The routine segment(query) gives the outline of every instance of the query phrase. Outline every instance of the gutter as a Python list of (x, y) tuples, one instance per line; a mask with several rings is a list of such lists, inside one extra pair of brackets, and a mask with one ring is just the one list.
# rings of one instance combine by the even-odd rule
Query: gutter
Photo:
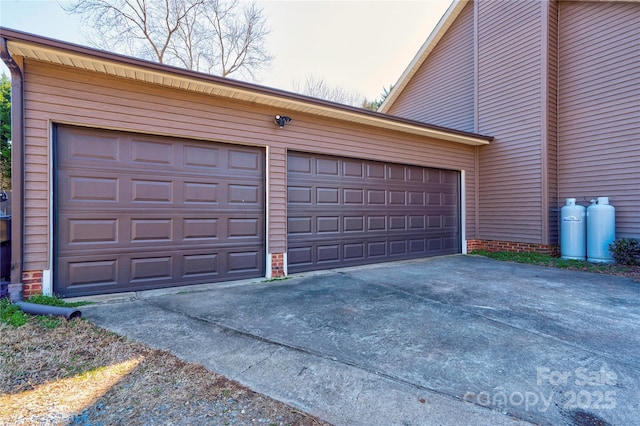
[(24, 212), (24, 101), (23, 74), (21, 69), (9, 52), (7, 39), (3, 37), (0, 41), (0, 56), (9, 69), (11, 74), (11, 123), (12, 133), (12, 205), (11, 212), (12, 218), (11, 239), (11, 253), (10, 296), (12, 300), (21, 299), (23, 263), (23, 234)]

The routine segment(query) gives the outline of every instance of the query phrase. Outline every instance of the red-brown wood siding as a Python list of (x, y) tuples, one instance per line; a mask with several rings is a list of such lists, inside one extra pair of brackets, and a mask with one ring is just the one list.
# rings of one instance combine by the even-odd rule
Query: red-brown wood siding
[(424, 122), (472, 132), (474, 131), (474, 82), (473, 77), (474, 57), (473, 34), (473, 3), (468, 3), (454, 23), (431, 53), (428, 60), (421, 66), (391, 107), (388, 113)]
[(616, 209), (617, 237), (640, 237), (640, 7), (640, 3), (561, 2), (559, 12), (559, 69), (558, 120), (560, 199), (574, 197), (583, 204), (598, 196), (608, 196)]
[[(50, 132), (53, 123), (60, 123), (126, 131), (267, 147), (267, 167), (268, 253), (286, 252), (286, 149), (456, 170), (466, 170), (467, 232), (474, 235), (473, 206), (475, 182), (474, 147), (369, 127), (346, 122), (223, 99), (129, 80), (30, 60), (25, 60), (26, 173), (25, 270), (49, 269), (50, 215)], [(276, 127), (272, 117), (277, 113), (290, 115), (294, 120), (283, 129)]]
[(543, 224), (544, 216), (542, 198), (542, 123), (543, 117), (542, 66), (543, 60), (542, 9), (544, 2), (498, 2), (482, 1), (476, 3), (478, 19), (478, 132), (496, 137), (491, 145), (480, 148), (480, 183), (479, 206), (480, 224), (479, 235), (481, 239), (544, 243)]

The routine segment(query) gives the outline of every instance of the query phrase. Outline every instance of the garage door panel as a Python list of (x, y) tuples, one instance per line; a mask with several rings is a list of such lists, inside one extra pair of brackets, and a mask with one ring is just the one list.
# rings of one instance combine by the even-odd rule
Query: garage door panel
[(287, 226), (289, 234), (304, 234), (309, 235), (312, 231), (312, 217), (289, 217), (287, 221)]
[(131, 219), (131, 235), (130, 242), (155, 242), (171, 242), (173, 238), (173, 223), (172, 219), (148, 219)]
[(295, 265), (300, 266), (309, 266), (313, 265), (313, 246), (304, 246), (302, 247), (289, 247), (288, 252), (288, 265), (291, 266)]
[(66, 200), (77, 202), (108, 202), (115, 203), (119, 202), (119, 193), (120, 179), (112, 177), (75, 176), (69, 176), (67, 179), (69, 183), (66, 187), (69, 191), (64, 193)]
[(170, 204), (173, 202), (174, 182), (170, 180), (134, 179), (131, 182), (131, 203), (147, 203)]
[(206, 218), (183, 218), (183, 241), (197, 241), (201, 243), (208, 240), (213, 241), (218, 239), (218, 219), (216, 218), (204, 217)]
[(263, 150), (256, 148), (59, 126), (56, 139), (55, 228), (55, 248), (54, 289), (60, 295), (79, 295), (126, 291), (211, 282), (233, 279), (264, 276), (265, 243)]
[(218, 183), (204, 182), (195, 182), (189, 181), (183, 183), (183, 203), (191, 205), (198, 204), (203, 204), (211, 206), (218, 204), (218, 193), (219, 185)]
[(227, 256), (228, 274), (232, 276), (237, 275), (243, 275), (247, 273), (259, 273), (261, 270), (261, 264), (264, 262), (262, 254), (264, 252), (256, 250), (257, 251), (237, 251), (228, 253)]
[(140, 140), (134, 137), (130, 146), (131, 148), (131, 163), (139, 167), (145, 167), (151, 164), (153, 165), (154, 170), (172, 167), (176, 157), (173, 152), (174, 148), (174, 144), (167, 142), (161, 142), (145, 140)]
[(386, 241), (368, 241), (367, 244), (367, 257), (370, 258), (386, 257), (388, 254)]
[(340, 266), (454, 253), (459, 252), (459, 193), (457, 172), (412, 166), (300, 153), (288, 153), (288, 266), (292, 272)]
[(367, 174), (367, 178), (377, 180), (386, 179), (386, 167), (381, 163), (366, 163)]
[(304, 174), (308, 175), (311, 174), (311, 166), (312, 158), (305, 156), (298, 156), (294, 154), (290, 154), (287, 159), (287, 169), (288, 173), (293, 174), (295, 173), (300, 174)]
[(348, 260), (363, 260), (366, 258), (365, 253), (366, 252), (365, 247), (365, 243), (363, 242), (358, 243), (344, 244), (343, 249), (343, 259)]
[(151, 280), (159, 281), (166, 280), (170, 280), (172, 277), (173, 258), (170, 256), (159, 256), (161, 257), (141, 258), (131, 258), (131, 276), (130, 283), (136, 283), (142, 281), (148, 282)]
[(339, 165), (339, 161), (335, 159), (325, 158), (316, 158), (315, 162), (316, 164), (316, 172), (318, 175), (331, 176), (338, 176), (340, 168)]
[(72, 219), (68, 221), (69, 227), (67, 245), (81, 245), (84, 247), (88, 244), (94, 244), (117, 243), (118, 239), (118, 219)]
[(372, 216), (367, 216), (367, 232), (371, 233), (372, 232), (383, 232), (387, 230), (386, 216), (380, 215), (376, 215)]
[(183, 148), (184, 149), (183, 158), (183, 167), (187, 169), (195, 168), (199, 170), (204, 169), (212, 173), (215, 168), (219, 167), (220, 155), (220, 149), (213, 147), (196, 146), (188, 144), (185, 144)]
[(97, 136), (92, 134), (92, 144), (87, 146), (84, 136), (88, 133), (85, 131), (80, 131), (75, 134), (69, 136), (64, 147), (58, 147), (58, 158), (61, 163), (75, 162), (82, 161), (86, 163), (104, 163), (113, 164), (118, 162), (120, 149), (119, 140), (118, 136), (111, 136), (103, 135)]
[(364, 164), (360, 161), (343, 160), (342, 165), (343, 163), (343, 176), (348, 177), (364, 178)]
[(423, 168), (419, 167), (412, 167), (410, 166), (406, 168), (407, 174), (407, 180), (410, 181), (423, 183), (424, 181), (425, 170)]
[(457, 228), (458, 220), (456, 216), (433, 215), (396, 215), (391, 212), (386, 216), (377, 212), (371, 214), (365, 213), (334, 216), (325, 216), (322, 211), (315, 214), (311, 213), (304, 216), (293, 217), (289, 216), (287, 221), (288, 227), (289, 240), (295, 243), (297, 239), (306, 240), (317, 238), (330, 238), (330, 235), (321, 236), (321, 234), (336, 234), (344, 238), (354, 235), (371, 236), (376, 234), (387, 235), (388, 231), (392, 231), (396, 234), (406, 231), (407, 235), (430, 232), (440, 234), (445, 231), (457, 235)]
[[(115, 256), (111, 253), (97, 254), (87, 256), (59, 257), (58, 263), (57, 280), (64, 280), (66, 293), (88, 295), (127, 291), (135, 291), (193, 284), (209, 283), (224, 280), (264, 276), (264, 250), (240, 250), (232, 248), (217, 248), (198, 250), (175, 250), (159, 252), (142, 250), (134, 253), (121, 253)], [(122, 286), (123, 281), (128, 286)], [(57, 285), (56, 292), (60, 291)]]
[(61, 245), (65, 247), (65, 251), (71, 253), (80, 251), (101, 249), (112, 250), (114, 247), (124, 249), (128, 247), (135, 250), (150, 246), (155, 246), (160, 242), (167, 244), (176, 249), (186, 248), (196, 245), (210, 244), (231, 247), (240, 244), (260, 244), (264, 238), (264, 220), (260, 215), (223, 213), (215, 217), (205, 214), (194, 214), (187, 218), (180, 214), (150, 213), (142, 217), (128, 212), (107, 212), (61, 213), (58, 218), (59, 226), (56, 233)]
[(219, 255), (215, 253), (205, 253), (207, 254), (187, 255), (183, 256), (184, 266), (183, 277), (196, 277), (206, 275), (211, 275), (209, 276), (217, 275), (219, 270)]
[(316, 247), (317, 259), (317, 263), (337, 263), (341, 260), (340, 253), (340, 245), (336, 244), (327, 244), (323, 245), (319, 245)]
[(246, 185), (229, 184), (228, 187), (228, 202), (233, 204), (254, 205), (258, 205), (261, 197), (261, 186), (257, 185)]
[(229, 149), (228, 154), (228, 161), (229, 169), (232, 169), (244, 171), (250, 171), (259, 172), (261, 168), (261, 159), (258, 153), (251, 151), (235, 149)]
[(117, 274), (118, 270), (118, 259), (103, 259), (101, 260), (89, 260), (85, 261), (79, 260), (70, 260), (66, 265), (68, 269), (66, 272), (68, 279), (68, 283), (77, 286), (90, 285), (96, 283), (101, 283), (105, 285), (112, 286), (117, 285), (118, 278)]
[(387, 196), (386, 195), (386, 191), (382, 190), (377, 190), (367, 189), (368, 199), (368, 204), (379, 205), (385, 205), (386, 203)]
[(288, 202), (291, 203), (310, 204), (312, 201), (312, 188), (308, 187), (297, 187), (291, 186), (287, 188)]

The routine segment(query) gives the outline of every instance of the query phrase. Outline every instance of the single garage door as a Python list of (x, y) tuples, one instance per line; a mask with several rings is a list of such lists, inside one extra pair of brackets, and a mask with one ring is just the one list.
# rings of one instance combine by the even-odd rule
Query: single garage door
[(235, 279), (264, 276), (264, 151), (258, 148), (62, 126), (57, 126), (55, 142), (55, 246), (54, 292), (66, 296), (75, 296), (141, 290)]
[(460, 252), (460, 216), (459, 173), (454, 171), (292, 152), (288, 156), (288, 171), (287, 175), (288, 195), (287, 213), (288, 225), (288, 271), (295, 272), (458, 253)]

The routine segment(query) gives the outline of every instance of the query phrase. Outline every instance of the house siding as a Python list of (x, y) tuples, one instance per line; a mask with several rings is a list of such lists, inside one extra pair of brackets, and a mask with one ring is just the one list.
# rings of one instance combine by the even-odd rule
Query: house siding
[(640, 3), (561, 2), (559, 6), (559, 56), (558, 129), (559, 151), (559, 198), (575, 197), (584, 206), (597, 196), (608, 196), (616, 209), (616, 229), (618, 237), (640, 237), (640, 231), (640, 95)]
[[(25, 60), (26, 180), (26, 200), (24, 271), (50, 269), (50, 200), (51, 128), (53, 123), (57, 123), (160, 135), (267, 147), (268, 253), (286, 253), (286, 155), (288, 149), (406, 164), (466, 171), (466, 227), (469, 234), (474, 234), (473, 201), (475, 197), (474, 147), (452, 143), (300, 113), (286, 111), (189, 92), (31, 60)], [(283, 130), (274, 125), (272, 117), (275, 113), (291, 115), (293, 121)]]
[(473, 3), (469, 2), (464, 8), (447, 33), (434, 49), (429, 58), (419, 69), (387, 113), (433, 124), (473, 132), (474, 128), (474, 54)]
[(488, 146), (480, 148), (479, 208), (480, 221), (479, 238), (486, 240), (515, 241), (546, 244), (547, 238), (543, 231), (543, 222), (547, 220), (548, 214), (544, 207), (547, 203), (542, 201), (544, 164), (542, 158), (542, 124), (544, 107), (542, 87), (542, 68), (544, 51), (541, 41), (544, 40), (542, 20), (545, 2), (522, 2), (483, 1), (474, 3), (477, 7), (478, 49), (478, 133), (493, 135), (495, 140)]
[(546, 150), (547, 160), (546, 171), (547, 181), (546, 185), (547, 189), (548, 232), (549, 244), (559, 244), (559, 225), (558, 170), (557, 113), (558, 69), (558, 1), (549, 1), (548, 6), (547, 31), (547, 67), (546, 84), (545, 100), (547, 109), (546, 120)]

